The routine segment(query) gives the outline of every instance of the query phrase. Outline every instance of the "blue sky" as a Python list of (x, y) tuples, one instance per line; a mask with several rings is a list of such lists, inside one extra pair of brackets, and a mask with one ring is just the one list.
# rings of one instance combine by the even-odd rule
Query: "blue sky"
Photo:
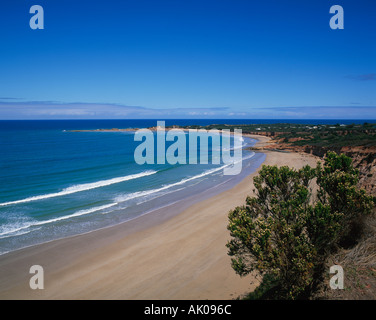
[[(1, 49), (0, 54), (0, 119), (59, 119), (176, 118), (317, 119), (324, 118), (357, 119), (376, 119), (376, 2), (372, 0), (344, 1), (325, 0), (299, 1), (276, 0), (264, 1), (236, 0), (111, 0), (105, 1), (89, 0), (3, 0), (0, 5), (3, 14), (0, 20)], [(329, 28), (330, 7), (336, 4), (344, 6), (345, 30), (333, 30)], [(34, 3), (44, 7), (45, 30), (32, 30), (29, 26), (30, 8)]]

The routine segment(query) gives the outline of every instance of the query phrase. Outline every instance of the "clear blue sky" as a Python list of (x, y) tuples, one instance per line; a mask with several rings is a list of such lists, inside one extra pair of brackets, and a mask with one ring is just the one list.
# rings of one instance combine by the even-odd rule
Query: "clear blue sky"
[[(131, 118), (347, 118), (376, 119), (376, 0), (301, 0), (297, 1), (279, 0), (260, 1), (242, 0), (40, 0), (2, 0), (0, 6), (2, 14), (0, 20), (0, 119)], [(33, 30), (29, 27), (30, 7), (34, 4), (43, 5), (45, 18), (45, 30)], [(345, 30), (333, 30), (329, 28), (330, 7), (336, 4), (344, 6)]]

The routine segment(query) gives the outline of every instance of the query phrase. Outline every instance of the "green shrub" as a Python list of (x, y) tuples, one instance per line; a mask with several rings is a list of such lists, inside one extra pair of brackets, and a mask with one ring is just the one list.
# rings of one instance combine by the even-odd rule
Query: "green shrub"
[(320, 188), (318, 194), (319, 201), (329, 206), (330, 210), (333, 215), (341, 215), (341, 219), (337, 222), (339, 230), (336, 239), (337, 244), (354, 244), (362, 226), (364, 216), (371, 213), (374, 203), (373, 198), (367, 195), (365, 190), (357, 187), (359, 180), (359, 171), (353, 167), (351, 159), (344, 155), (338, 155), (333, 152), (328, 152), (325, 159), (324, 166), (318, 163), (317, 168), (317, 182)]
[[(351, 234), (351, 224), (358, 220), (362, 215), (369, 213), (374, 204), (372, 198), (366, 195), (364, 190), (357, 190), (358, 172), (353, 168), (350, 158), (332, 153), (328, 153), (323, 167), (319, 162), (316, 168), (306, 166), (299, 170), (292, 169), (286, 166), (281, 167), (264, 165), (254, 180), (256, 197), (247, 197), (246, 204), (230, 211), (228, 228), (232, 238), (227, 244), (229, 254), (232, 258), (232, 267), (238, 274), (242, 276), (256, 270), (267, 279), (273, 279), (274, 289), (274, 298), (291, 299), (306, 298), (313, 291), (323, 272), (323, 267), (329, 253), (334, 250), (340, 241)], [(311, 199), (312, 195), (310, 184), (317, 177), (318, 191), (317, 199)]]

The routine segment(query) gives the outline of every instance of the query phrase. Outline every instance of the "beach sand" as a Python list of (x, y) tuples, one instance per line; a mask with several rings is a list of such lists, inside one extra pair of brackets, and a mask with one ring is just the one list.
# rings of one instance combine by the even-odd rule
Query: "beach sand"
[[(233, 188), (210, 198), (186, 207), (176, 205), (166, 209), (161, 209), (125, 223), (84, 234), (54, 241), (16, 251), (0, 256), (0, 299), (154, 299), (232, 299), (251, 291), (257, 286), (258, 282), (254, 275), (241, 278), (232, 269), (225, 245), (230, 238), (227, 228), (227, 217), (229, 210), (244, 203), (247, 195), (252, 195), (253, 185), (252, 178), (257, 172), (246, 178)], [(292, 167), (299, 168), (306, 164), (315, 165), (318, 159), (307, 154), (272, 152), (267, 150), (264, 165), (288, 165)], [(44, 289), (31, 290), (28, 282), (32, 276), (29, 272), (31, 265), (41, 265), (44, 270)], [(261, 136), (250, 136), (259, 140), (258, 148), (268, 143), (269, 138)]]

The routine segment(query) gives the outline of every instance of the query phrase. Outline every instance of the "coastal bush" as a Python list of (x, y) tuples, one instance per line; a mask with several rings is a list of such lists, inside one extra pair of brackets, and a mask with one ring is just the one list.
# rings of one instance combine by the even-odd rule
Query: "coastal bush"
[[(264, 291), (264, 296), (259, 289), (256, 296), (281, 299), (290, 299), (307, 298), (321, 279), (325, 262), (329, 254), (347, 237), (351, 236), (352, 225), (364, 215), (370, 212), (373, 205), (373, 199), (365, 194), (364, 190), (357, 190), (358, 172), (353, 168), (350, 157), (328, 152), (323, 166), (319, 162), (316, 168), (306, 166), (298, 170), (283, 166), (263, 166), (258, 176), (254, 177), (255, 197), (247, 197), (245, 205), (237, 207), (229, 212), (229, 221), (228, 228), (232, 238), (227, 244), (229, 254), (232, 258), (232, 267), (239, 275), (243, 276), (255, 270), (267, 281), (260, 286)], [(317, 196), (313, 197), (311, 185), (316, 178), (318, 187)]]
[(317, 169), (317, 182), (319, 186), (318, 196), (319, 202), (326, 204), (330, 208), (330, 212), (334, 215), (341, 215), (341, 219), (338, 222), (338, 231), (334, 240), (343, 246), (346, 245), (348, 246), (354, 244), (359, 236), (362, 229), (362, 224), (364, 220), (364, 216), (371, 213), (375, 203), (373, 198), (367, 195), (365, 190), (357, 187), (359, 180), (359, 171), (353, 167), (351, 158), (342, 154), (338, 155), (333, 152), (328, 152), (325, 159), (324, 165), (318, 162)]

